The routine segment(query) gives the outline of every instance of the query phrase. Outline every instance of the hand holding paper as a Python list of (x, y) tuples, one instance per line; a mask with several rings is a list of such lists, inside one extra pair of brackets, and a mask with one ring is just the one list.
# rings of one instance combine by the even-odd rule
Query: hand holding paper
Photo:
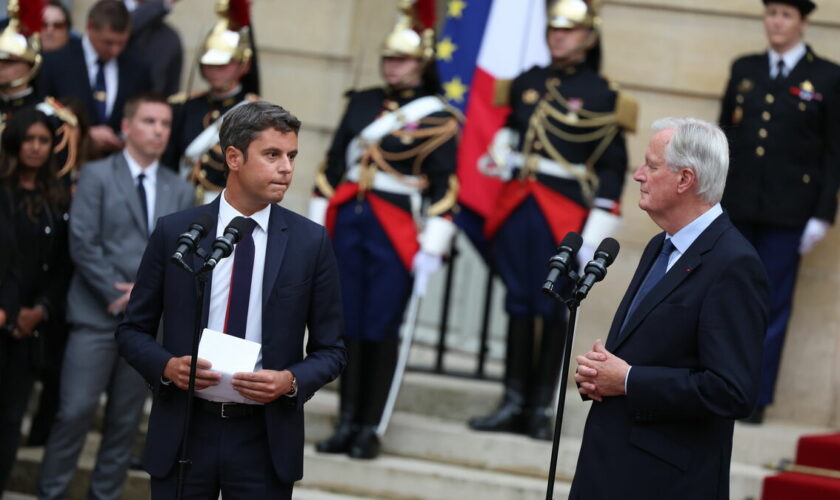
[(212, 364), (213, 370), (219, 374), (220, 378), (217, 385), (210, 386), (198, 391), (203, 398), (214, 401), (227, 402), (253, 403), (258, 401), (249, 399), (240, 394), (232, 385), (233, 374), (240, 372), (253, 372), (259, 356), (261, 348), (261, 344), (209, 329), (204, 329), (199, 347), (199, 359), (206, 359)]

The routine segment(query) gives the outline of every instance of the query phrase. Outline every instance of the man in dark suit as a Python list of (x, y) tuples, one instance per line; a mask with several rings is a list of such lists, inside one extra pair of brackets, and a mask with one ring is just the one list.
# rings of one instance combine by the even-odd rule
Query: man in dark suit
[(761, 380), (756, 408), (746, 421), (759, 424), (763, 419), (764, 408), (772, 403), (788, 323), (792, 313), (794, 290), (801, 256), (808, 254), (825, 235), (835, 220), (840, 171), (840, 66), (816, 55), (803, 39), (808, 16), (816, 6), (811, 0), (765, 0), (764, 24), (769, 46), (764, 52), (739, 58), (733, 63), (730, 78), (722, 104), (719, 122), (729, 138), (732, 154), (732, 163), (722, 203), (736, 226), (755, 247), (764, 264), (771, 286), (771, 314), (765, 341)]
[[(293, 483), (303, 476), (303, 404), (321, 387), (338, 376), (347, 361), (342, 336), (342, 311), (338, 272), (329, 237), (323, 227), (278, 205), (292, 180), (300, 122), (283, 108), (264, 102), (253, 102), (237, 108), (226, 117), (219, 133), (228, 173), (226, 189), (212, 203), (162, 218), (151, 238), (140, 267), (126, 315), (116, 334), (122, 356), (140, 371), (153, 390), (154, 398), (143, 464), (152, 477), (152, 498), (173, 498), (177, 482), (176, 460), (182, 439), (188, 438), (188, 456), (193, 462), (186, 479), (185, 497), (217, 499), (220, 489), (224, 497), (290, 499)], [(214, 223), (199, 246), (207, 250), (234, 217), (247, 217), (254, 229), (237, 244), (232, 257), (222, 260), (212, 272), (203, 309), (202, 326), (261, 344), (261, 355), (253, 372), (234, 374), (233, 386), (249, 404), (209, 400), (210, 396), (199, 393), (193, 403), (192, 427), (188, 436), (183, 435), (196, 297), (194, 278), (169, 260), (179, 235), (198, 218), (209, 214)], [(219, 377), (208, 361), (199, 359), (196, 375), (197, 390), (218, 384)], [(154, 341), (161, 316), (163, 320), (162, 346)], [(201, 258), (186, 258), (193, 266), (201, 266)], [(304, 358), (304, 329), (309, 331)]]
[(123, 109), (128, 97), (151, 90), (151, 82), (148, 66), (125, 50), (130, 34), (130, 15), (122, 1), (115, 0), (100, 0), (89, 10), (85, 35), (80, 39), (71, 39), (61, 50), (44, 54), (44, 63), (40, 73), (37, 88), (41, 96), (52, 96), (59, 99), (71, 96), (83, 99), (92, 125), (89, 132), (95, 151), (103, 155), (121, 149), (124, 141), (117, 136), (123, 115)]
[(640, 185), (640, 206), (663, 231), (648, 243), (627, 292), (618, 309), (605, 346), (599, 339), (591, 351), (578, 357), (576, 378), (581, 394), (595, 400), (588, 416), (570, 499), (588, 500), (635, 499), (727, 500), (734, 420), (748, 414), (756, 398), (763, 338), (767, 320), (768, 288), (766, 277), (755, 250), (734, 227), (719, 205), (728, 166), (728, 146), (723, 132), (712, 123), (687, 118), (659, 120), (642, 164), (633, 177)]
[(170, 106), (158, 96), (138, 95), (128, 101), (122, 128), (126, 141), (125, 150), (84, 166), (71, 207), (69, 247), (75, 270), (67, 297), (67, 320), (72, 325), (62, 365), (60, 407), (45, 448), (39, 481), (39, 499), (65, 498), (102, 393), (108, 394), (103, 435), (88, 498), (95, 499), (118, 498), (126, 475), (146, 393), (142, 379), (135, 370), (119, 358), (113, 334), (125, 310), (146, 242), (157, 218), (190, 207), (193, 199), (189, 185), (157, 162), (168, 140), (172, 115)]

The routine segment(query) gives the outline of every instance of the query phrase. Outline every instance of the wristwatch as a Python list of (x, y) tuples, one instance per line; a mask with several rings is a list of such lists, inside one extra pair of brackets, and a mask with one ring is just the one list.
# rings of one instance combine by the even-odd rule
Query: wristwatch
[(286, 395), (290, 397), (294, 397), (297, 395), (298, 387), (297, 381), (296, 377), (293, 372), (289, 371), (292, 377), (291, 384), (292, 388), (291, 391), (286, 394)]

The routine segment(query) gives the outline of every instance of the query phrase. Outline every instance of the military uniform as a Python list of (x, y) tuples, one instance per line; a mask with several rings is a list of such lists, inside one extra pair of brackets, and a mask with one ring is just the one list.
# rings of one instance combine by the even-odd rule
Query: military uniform
[(39, 100), (33, 89), (30, 87), (24, 92), (18, 96), (8, 97), (0, 95), (0, 123), (5, 124), (13, 116), (15, 112), (23, 108), (37, 104)]
[(184, 93), (170, 97), (169, 101), (173, 106), (173, 123), (170, 141), (161, 163), (169, 167), (185, 170), (188, 180), (196, 185), (197, 201), (202, 204), (218, 195), (225, 185), (224, 164), (224, 157), (218, 141), (198, 158), (191, 161), (184, 157), (188, 147), (202, 132), (236, 105), (249, 96), (241, 88), (237, 93), (223, 98), (215, 98), (207, 90), (189, 98)]
[(771, 284), (773, 305), (765, 343), (764, 360), (758, 406), (762, 407), (771, 403), (786, 330), (792, 307), (792, 299), (799, 261), (799, 244), (806, 224), (812, 217), (833, 223), (837, 207), (837, 194), (840, 178), (840, 66), (819, 57), (808, 46), (804, 55), (786, 77), (772, 78), (769, 53), (741, 57), (733, 63), (721, 110), (720, 123), (730, 142), (731, 154), (730, 167), (722, 203), (735, 224), (756, 247), (765, 265)]

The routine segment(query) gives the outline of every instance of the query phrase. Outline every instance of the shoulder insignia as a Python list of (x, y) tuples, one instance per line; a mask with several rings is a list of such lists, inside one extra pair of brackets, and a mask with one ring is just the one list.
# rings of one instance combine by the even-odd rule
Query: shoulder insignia
[(188, 94), (185, 92), (181, 92), (171, 95), (167, 99), (168, 104), (182, 104), (186, 102), (188, 98)]
[(617, 121), (620, 127), (630, 132), (636, 132), (639, 107), (637, 102), (634, 98), (623, 92), (619, 92), (617, 96), (616, 107), (615, 113)]
[(493, 105), (497, 107), (510, 106), (510, 91), (513, 80), (509, 79), (500, 79), (495, 81)]

